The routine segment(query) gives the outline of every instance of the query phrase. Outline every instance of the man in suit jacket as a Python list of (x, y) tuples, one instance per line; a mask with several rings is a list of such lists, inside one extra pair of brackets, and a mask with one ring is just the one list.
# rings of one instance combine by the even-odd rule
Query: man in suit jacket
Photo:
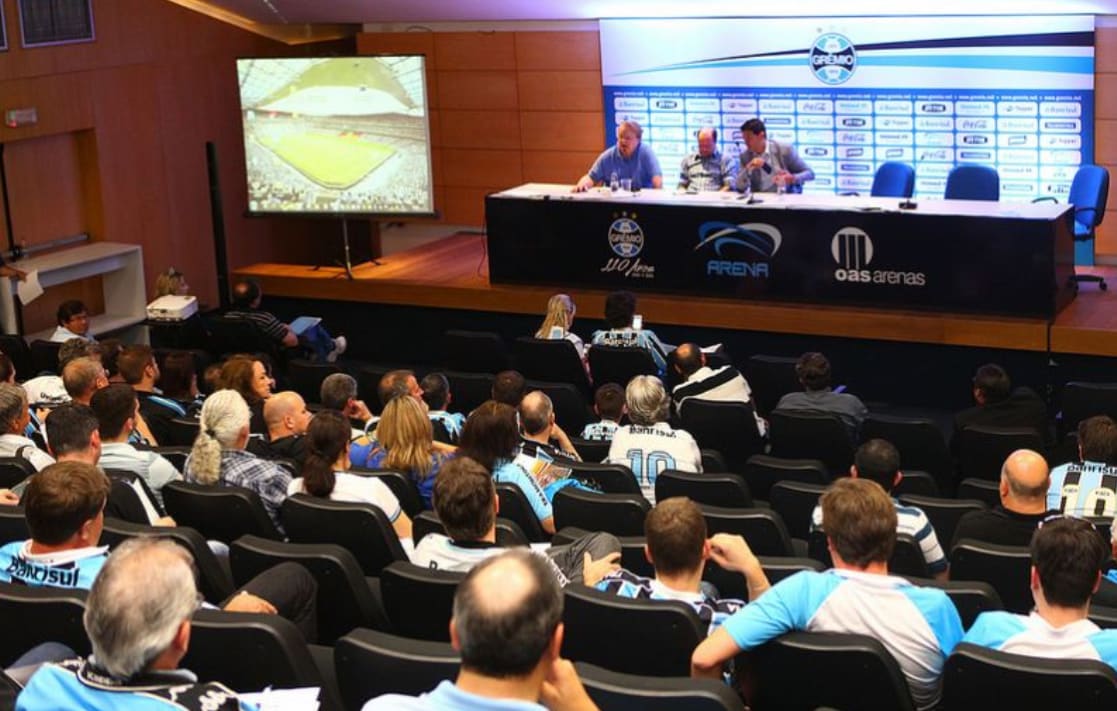
[(801, 192), (803, 183), (814, 179), (814, 173), (798, 154), (794, 147), (776, 142), (767, 138), (765, 124), (758, 117), (747, 121), (741, 126), (741, 133), (747, 149), (740, 154), (740, 168), (737, 175), (736, 184), (738, 191), (745, 192), (750, 188), (752, 192), (776, 192), (781, 185), (788, 192)]

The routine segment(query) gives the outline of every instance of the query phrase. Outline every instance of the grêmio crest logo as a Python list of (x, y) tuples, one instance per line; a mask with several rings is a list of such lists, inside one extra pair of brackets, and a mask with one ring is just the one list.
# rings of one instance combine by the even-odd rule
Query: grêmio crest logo
[(809, 52), (809, 63), (811, 70), (817, 79), (826, 85), (835, 85), (844, 83), (852, 77), (857, 65), (857, 56), (854, 46), (846, 36), (836, 33), (826, 33), (819, 36), (813, 44)]
[[(768, 278), (770, 274), (770, 260), (780, 248), (783, 237), (777, 227), (762, 223), (735, 224), (719, 221), (710, 221), (703, 224), (698, 228), (699, 240), (693, 251), (713, 248), (714, 256), (706, 262), (706, 274), (717, 276)], [(742, 256), (751, 258), (746, 261)]]
[(610, 248), (616, 257), (609, 258), (604, 266), (599, 271), (603, 273), (617, 272), (628, 278), (639, 278), (650, 279), (654, 278), (654, 267), (643, 263), (639, 258), (645, 243), (644, 233), (638, 222), (636, 213), (621, 212), (613, 215), (613, 221), (608, 228), (607, 237)]
[(926, 286), (926, 275), (922, 272), (910, 272), (887, 270), (872, 270), (868, 268), (874, 260), (874, 245), (869, 235), (860, 228), (849, 226), (837, 231), (831, 240), (831, 254), (838, 266), (834, 274), (836, 280), (840, 282), (920, 287)]

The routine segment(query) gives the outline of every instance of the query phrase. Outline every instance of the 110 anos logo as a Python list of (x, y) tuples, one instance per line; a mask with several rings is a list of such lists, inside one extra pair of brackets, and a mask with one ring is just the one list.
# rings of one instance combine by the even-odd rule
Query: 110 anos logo
[(641, 262), (639, 256), (643, 249), (645, 241), (643, 230), (636, 220), (637, 214), (623, 212), (614, 215), (614, 219), (608, 230), (607, 236), (610, 247), (616, 257), (609, 258), (599, 272), (606, 273), (619, 273), (628, 278), (639, 278), (650, 279), (654, 278), (654, 267)]

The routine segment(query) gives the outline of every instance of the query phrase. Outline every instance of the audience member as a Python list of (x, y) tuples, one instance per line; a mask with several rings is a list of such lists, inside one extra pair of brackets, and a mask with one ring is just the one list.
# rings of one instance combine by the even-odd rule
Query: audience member
[(606, 297), (604, 312), (605, 319), (608, 329), (595, 331), (592, 336), (592, 345), (598, 345), (644, 349), (651, 355), (660, 377), (664, 377), (667, 359), (671, 347), (662, 343), (654, 331), (637, 326), (634, 322), (637, 304), (636, 296), (632, 292), (624, 291), (614, 291)]
[[(903, 505), (892, 495), (903, 477), (900, 467), (900, 453), (888, 440), (872, 439), (858, 447), (850, 472), (851, 477), (865, 479), (877, 483), (889, 494), (896, 508), (897, 520), (897, 533), (910, 535), (919, 546), (929, 572), (937, 579), (946, 580), (948, 571), (948, 561), (932, 525), (923, 510), (915, 506)], [(821, 506), (815, 506), (811, 519), (811, 531), (824, 531), (823, 515)]]
[[(723, 533), (707, 538), (707, 526), (701, 510), (693, 501), (684, 497), (675, 497), (657, 503), (645, 519), (645, 557), (655, 568), (655, 577), (650, 579), (624, 569), (608, 574), (595, 585), (598, 589), (631, 598), (680, 601), (691, 605), (712, 633), (729, 616), (746, 605), (742, 600), (714, 598), (704, 589), (702, 577), (707, 559), (712, 559), (725, 570), (740, 573), (745, 577), (750, 599), (755, 600), (771, 586), (758, 560), (742, 537)], [(588, 579), (586, 585), (594, 585)]]
[(1063, 464), (1053, 469), (1050, 475), (1050, 486), (1047, 496), (1047, 509), (1060, 509), (1065, 515), (1080, 516), (1104, 516), (1112, 519), (1117, 512), (1117, 424), (1109, 416), (1099, 415), (1082, 420), (1077, 426), (1079, 462)]
[(447, 377), (443, 373), (437, 372), (426, 374), (420, 383), (423, 394), (422, 398), (428, 408), (428, 415), (432, 421), (440, 425), (448, 435), (448, 443), (457, 445), (465, 420), (465, 415), (459, 412), (452, 413), (447, 411), (447, 407), (451, 404), (452, 398)]
[(624, 389), (616, 383), (607, 383), (596, 388), (594, 400), (594, 412), (601, 419), (597, 422), (587, 424), (580, 435), (582, 439), (597, 441), (611, 441), (626, 411)]
[(1031, 544), (1032, 565), (1029, 581), (1036, 608), (1028, 615), (994, 611), (981, 613), (962, 641), (1011, 653), (1053, 659), (1090, 659), (1103, 662), (1117, 669), (1117, 630), (1100, 628), (1088, 618), (1090, 605), (1111, 554), (1092, 524), (1080, 519), (1062, 518), (1047, 521), (1035, 532)]
[(751, 389), (747, 382), (737, 369), (730, 365), (721, 366), (715, 369), (708, 367), (705, 353), (695, 343), (685, 343), (675, 348), (673, 361), (675, 369), (684, 381), (672, 389), (672, 398), (677, 410), (681, 410), (683, 403), (690, 398), (707, 401), (728, 402), (749, 405), (757, 424), (758, 433), (763, 437), (766, 433), (766, 423), (756, 412), (751, 400)]
[(259, 457), (270, 460), (283, 459), (291, 460), (301, 467), (305, 459), (306, 451), (305, 435), (312, 418), (303, 399), (298, 393), (291, 391), (284, 391), (275, 394), (266, 400), (263, 411), (265, 422), (267, 426), (267, 439), (251, 438), (246, 449)]
[(954, 418), (954, 429), (951, 443), (952, 451), (957, 455), (961, 440), (960, 434), (966, 427), (981, 426), (1034, 429), (1042, 438), (1046, 446), (1054, 443), (1045, 402), (1033, 391), (1025, 387), (1012, 389), (1010, 377), (1003, 368), (995, 364), (987, 364), (978, 368), (973, 379), (972, 390), (975, 406), (957, 413)]
[(185, 410), (187, 417), (196, 415), (204, 399), (199, 390), (195, 358), (190, 351), (175, 351), (170, 353), (164, 358), (159, 377), (158, 384), (163, 396), (172, 400)]
[(535, 334), (535, 338), (550, 340), (567, 340), (573, 345), (586, 370), (587, 378), (590, 374), (586, 348), (581, 338), (571, 330), (576, 310), (575, 303), (569, 295), (560, 293), (552, 296), (548, 301), (546, 314), (540, 327)]
[(301, 345), (310, 350), (319, 361), (333, 362), (346, 350), (347, 342), (344, 336), (333, 338), (319, 322), (297, 334), (289, 325), (278, 320), (273, 313), (259, 309), (264, 294), (258, 283), (253, 280), (240, 280), (234, 284), (232, 294), (233, 308), (226, 314), (227, 318), (247, 320), (278, 346), (292, 348)]
[(525, 455), (536, 457), (540, 452), (547, 457), (581, 461), (581, 458), (563, 429), (556, 423), (553, 402), (546, 393), (537, 390), (527, 393), (519, 405), (519, 418), (522, 430), (521, 448)]
[(186, 408), (174, 400), (156, 392), (156, 383), (160, 377), (160, 370), (150, 346), (144, 345), (129, 345), (124, 348), (117, 360), (117, 366), (124, 381), (134, 389), (140, 401), (140, 411), (157, 443), (170, 441), (171, 420), (187, 416)]
[(80, 338), (87, 341), (96, 340), (89, 334), (90, 326), (90, 317), (86, 307), (80, 300), (65, 300), (59, 306), (57, 312), (57, 327), (50, 337), (50, 341), (62, 343), (72, 338)]
[(186, 276), (172, 267), (166, 271), (159, 274), (156, 279), (155, 286), (155, 298), (171, 295), (176, 296), (184, 296), (189, 294), (190, 287), (185, 277)]
[(514, 461), (519, 449), (520, 439), (516, 421), (516, 411), (509, 405), (492, 400), (482, 404), (469, 415), (462, 432), (459, 455), (471, 458), (491, 473), (496, 483), (510, 483), (519, 486), (545, 532), (554, 534), (555, 530), (552, 506), (536, 479)]
[(31, 418), (28, 406), (27, 395), (23, 388), (7, 383), (0, 383), (0, 432), (0, 456), (9, 457), (20, 457), (30, 462), (37, 471), (55, 462), (52, 457), (38, 448), (34, 442), (24, 434)]
[[(23, 387), (27, 394), (29, 402), (34, 405), (49, 407), (69, 401), (69, 396), (66, 390), (61, 375), (49, 373), (29, 379), (23, 383)], [(74, 338), (61, 344), (58, 353), (59, 374), (64, 372), (65, 367), (74, 359), (82, 357), (89, 357), (100, 358), (102, 349), (101, 345), (79, 338)]]
[(939, 679), (945, 660), (964, 633), (959, 616), (947, 594), (940, 589), (914, 586), (903, 578), (888, 576), (888, 562), (895, 544), (897, 523), (895, 505), (877, 484), (861, 479), (837, 479), (822, 496), (823, 514), (827, 524), (827, 544), (835, 567), (825, 572), (803, 571), (783, 580), (729, 618), (696, 648), (692, 656), (692, 672), (697, 676), (719, 677), (723, 663), (780, 635), (795, 630), (865, 634), (877, 638), (895, 658), (907, 680), (917, 708), (934, 707), (939, 695)]
[(378, 385), (378, 396), (382, 407), (386, 406), (390, 400), (402, 395), (409, 395), (421, 403), (423, 392), (413, 371), (404, 369), (390, 371), (383, 376)]
[(128, 442), (140, 406), (135, 392), (127, 384), (112, 384), (98, 391), (92, 396), (91, 407), (97, 419), (101, 443), (101, 453), (98, 463), (103, 469), (116, 469), (134, 472), (146, 482), (158, 505), (162, 507), (162, 487), (169, 482), (181, 480), (183, 476), (168, 460), (158, 453), (150, 450), (138, 450)]
[(123, 382), (123, 378), (119, 373), (117, 366), (117, 360), (124, 347), (122, 341), (118, 338), (108, 338), (99, 342), (100, 350), (100, 356), (110, 382)]
[(84, 356), (70, 361), (62, 371), (63, 384), (71, 402), (88, 405), (95, 392), (109, 385), (109, 381), (105, 369), (100, 360), (92, 357)]
[(400, 538), (410, 538), (412, 526), (410, 519), (402, 510), (399, 501), (387, 486), (378, 478), (357, 476), (348, 472), (351, 466), (348, 455), (349, 425), (343, 416), (333, 411), (322, 411), (311, 420), (306, 437), (305, 461), (301, 469), (301, 476), (292, 480), (287, 489), (288, 494), (304, 493), (337, 501), (348, 501), (375, 505), (385, 513)]
[(451, 643), (461, 656), (461, 667), (456, 682), (444, 681), (432, 691), (416, 698), (391, 693), (367, 702), (362, 711), (433, 711), (437, 709), (550, 709), (554, 711), (596, 711), (596, 706), (585, 691), (572, 664), (560, 657), (563, 635), (562, 618), (563, 598), (561, 589), (543, 560), (527, 551), (510, 551), (480, 563), (469, 572), (456, 591), (450, 628)]
[(1048, 466), (1042, 455), (1030, 450), (1016, 450), (1006, 459), (1002, 467), (999, 484), (1000, 505), (988, 510), (972, 511), (963, 515), (957, 524), (951, 546), (951, 551), (962, 539), (974, 539), (989, 543), (1017, 546), (1028, 546), (1038, 525), (1047, 517), (1058, 512), (1047, 509), (1047, 497), (1050, 481)]
[(663, 182), (662, 173), (658, 159), (651, 147), (642, 143), (643, 130), (639, 123), (630, 119), (624, 119), (616, 128), (617, 142), (614, 146), (606, 149), (596, 159), (587, 173), (580, 177), (573, 188), (573, 192), (583, 192), (596, 185), (607, 184), (614, 189), (621, 185), (620, 181), (629, 181), (631, 189), (651, 188), (658, 189), (662, 188)]
[(250, 412), (243, 398), (234, 390), (225, 389), (215, 392), (206, 399), (200, 414), (200, 429), (185, 466), (186, 480), (208, 485), (230, 485), (243, 487), (256, 492), (276, 526), (282, 531), (278, 513), (291, 480), (291, 474), (276, 463), (262, 459), (245, 450), (249, 435)]
[(363, 400), (358, 399), (358, 385), (356, 380), (350, 375), (343, 373), (333, 373), (324, 379), (320, 388), (320, 401), (323, 409), (338, 411), (354, 423), (354, 427), (358, 422), (361, 429), (354, 428), (353, 437), (360, 436), (376, 419)]
[(868, 411), (862, 401), (854, 395), (842, 392), (835, 392), (831, 387), (831, 369), (830, 362), (822, 353), (808, 352), (801, 356), (795, 366), (796, 374), (804, 391), (785, 394), (778, 402), (775, 410), (795, 412), (820, 413), (833, 415), (839, 418), (845, 426), (852, 441), (856, 442), (861, 425)]
[(494, 401), (508, 405), (517, 409), (526, 392), (526, 383), (524, 377), (518, 371), (508, 370), (496, 374), (491, 390), (491, 396)]
[(668, 421), (670, 401), (660, 380), (654, 376), (640, 375), (630, 381), (625, 392), (627, 411), (631, 424), (619, 427), (614, 434), (607, 459), (608, 463), (623, 464), (631, 468), (646, 498), (654, 503), (655, 481), (659, 473), (666, 469), (694, 472), (702, 472), (701, 452), (694, 438), (684, 430), (672, 428)]
[(735, 188), (738, 169), (737, 161), (717, 148), (718, 130), (711, 126), (705, 126), (696, 132), (697, 146), (698, 150), (682, 159), (677, 189), (681, 191), (695, 192), (706, 191), (727, 191)]
[(0, 382), (12, 384), (16, 384), (16, 369), (14, 363), (10, 357), (3, 353), (0, 353)]
[(220, 388), (234, 390), (239, 393), (250, 409), (251, 418), (250, 425), (251, 434), (267, 436), (267, 425), (263, 410), (266, 400), (271, 397), (274, 383), (268, 373), (265, 364), (259, 359), (249, 356), (235, 356), (228, 359), (222, 366), (220, 380)]

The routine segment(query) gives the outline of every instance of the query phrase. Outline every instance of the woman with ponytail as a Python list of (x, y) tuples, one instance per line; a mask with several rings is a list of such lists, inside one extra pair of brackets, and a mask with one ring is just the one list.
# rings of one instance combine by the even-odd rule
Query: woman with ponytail
[(587, 352), (584, 343), (580, 337), (570, 330), (572, 326), (576, 309), (575, 303), (569, 295), (561, 293), (550, 297), (543, 323), (535, 334), (535, 338), (553, 340), (568, 340), (573, 344), (586, 369), (589, 378), (589, 369)]
[(354, 475), (347, 471), (351, 466), (348, 453), (351, 430), (348, 420), (336, 411), (321, 411), (312, 418), (306, 434), (306, 455), (301, 477), (292, 480), (286, 492), (291, 495), (301, 493), (333, 500), (374, 504), (386, 514), (400, 538), (410, 538), (412, 525), (408, 515), (402, 511), (398, 500), (386, 485), (377, 478)]

